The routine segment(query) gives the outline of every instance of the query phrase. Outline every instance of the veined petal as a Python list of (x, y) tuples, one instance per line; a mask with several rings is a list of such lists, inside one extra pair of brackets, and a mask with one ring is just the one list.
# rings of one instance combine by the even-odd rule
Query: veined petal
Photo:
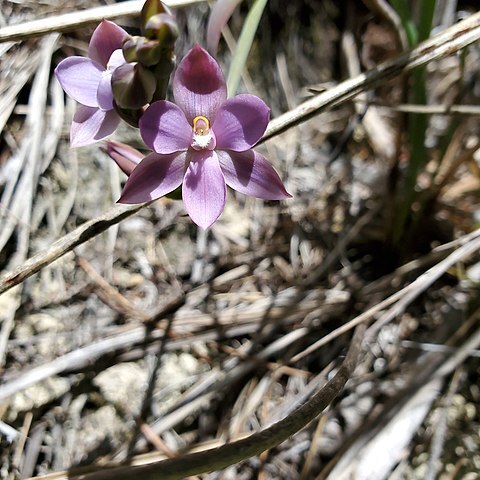
[(55, 74), (65, 92), (75, 100), (83, 105), (90, 107), (97, 107), (97, 92), (99, 84), (102, 78), (103, 68), (99, 64), (87, 58), (75, 56), (64, 59), (56, 68)]
[(100, 109), (105, 110), (111, 110), (114, 108), (113, 101), (113, 94), (112, 90), (111, 81), (112, 76), (110, 72), (104, 72), (99, 84), (97, 91), (97, 102)]
[(117, 114), (114, 110), (107, 111), (103, 111), (97, 108), (79, 105), (73, 118), (70, 133), (70, 142), (72, 147), (78, 147), (88, 145), (96, 142), (104, 138), (114, 132), (119, 122), (119, 118)]
[(253, 147), (262, 136), (266, 129), (269, 121), (270, 111), (269, 107), (259, 98), (253, 95), (247, 94), (241, 94), (227, 100), (221, 105), (216, 114), (215, 121), (212, 128), (215, 133), (217, 141), (217, 148), (223, 150), (245, 151)]
[(128, 176), (132, 173), (133, 170), (146, 156), (134, 148), (126, 144), (116, 141), (108, 140), (105, 146), (100, 148), (112, 158), (123, 172)]
[(159, 198), (173, 191), (182, 183), (186, 169), (187, 157), (187, 152), (183, 152), (167, 155), (161, 155), (152, 153), (145, 157), (134, 169), (130, 175), (124, 187), (119, 203), (131, 204), (142, 203)]
[(139, 123), (140, 131), (142, 138), (149, 147), (156, 152), (162, 154), (167, 154), (188, 149), (192, 141), (193, 132), (192, 127), (187, 121), (183, 112), (178, 106), (168, 101), (160, 100), (150, 105), (142, 116)]
[(88, 55), (91, 59), (103, 66), (105, 69), (113, 52), (118, 49), (121, 49), (123, 41), (128, 35), (126, 31), (111, 21), (103, 20), (102, 21), (93, 33), (89, 44)]
[(225, 178), (226, 184), (235, 190), (243, 194), (267, 200), (279, 200), (292, 197), (286, 190), (280, 178), (274, 169), (266, 159), (260, 154), (252, 149), (244, 152), (224, 151), (217, 151), (220, 164)]
[(208, 118), (212, 124), (216, 111), (226, 99), (227, 95), (225, 78), (216, 60), (212, 57), (201, 47), (197, 44), (188, 52), (178, 65), (173, 82), (173, 89), (175, 101), (185, 113), (188, 122), (191, 123), (196, 116), (204, 116)]
[(182, 197), (186, 209), (193, 222), (202, 228), (207, 229), (218, 219), (224, 208), (226, 196), (226, 191), (225, 180), (215, 151), (203, 150), (201, 151), (190, 151), (191, 159), (187, 170), (182, 188)]

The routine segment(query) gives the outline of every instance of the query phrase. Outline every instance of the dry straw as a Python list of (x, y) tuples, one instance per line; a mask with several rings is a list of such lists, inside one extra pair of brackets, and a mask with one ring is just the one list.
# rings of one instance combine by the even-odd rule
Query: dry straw
[[(260, 453), (277, 445), (304, 427), (321, 413), (341, 391), (354, 370), (361, 346), (364, 329), (362, 325), (355, 334), (347, 356), (335, 375), (308, 401), (279, 422), (244, 439), (228, 443), (217, 448), (166, 460), (156, 461), (147, 465), (97, 469), (89, 468), (89, 472), (72, 472), (50, 475), (44, 478), (78, 478), (97, 480), (110, 478), (177, 479), (191, 475), (219, 469)], [(333, 88), (310, 99), (293, 109), (271, 121), (262, 141), (272, 138), (325, 110), (341, 104), (389, 79), (443, 57), (455, 54), (480, 38), (480, 12), (460, 22), (436, 36), (422, 43), (416, 48), (355, 77), (345, 81)], [(84, 224), (55, 242), (49, 249), (38, 253), (12, 272), (0, 279), (0, 294), (23, 281), (68, 252), (126, 218), (138, 212), (143, 206), (130, 207), (117, 207)], [(108, 11), (95, 9), (75, 14), (75, 18), (68, 15), (7, 28), (0, 29), (0, 41), (15, 41), (53, 31), (64, 31), (96, 21), (100, 18), (115, 18), (119, 16), (137, 14), (142, 3), (135, 1), (108, 7)], [(453, 252), (449, 257), (411, 284), (410, 291), (416, 291), (407, 297), (398, 295), (384, 301), (383, 307), (392, 305), (382, 318), (387, 321), (404, 309), (418, 293), (426, 288), (453, 263), (469, 255), (478, 248), (479, 238), (477, 234), (468, 237), (468, 242)], [(176, 7), (194, 2), (167, 2)], [(364, 318), (371, 318), (371, 313), (365, 311)]]

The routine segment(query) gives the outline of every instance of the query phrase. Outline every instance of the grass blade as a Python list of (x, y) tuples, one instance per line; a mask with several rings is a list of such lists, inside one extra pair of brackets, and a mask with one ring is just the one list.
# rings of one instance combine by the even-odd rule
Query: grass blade
[(252, 45), (254, 37), (256, 32), (262, 15), (268, 0), (256, 0), (247, 16), (234, 53), (228, 76), (227, 83), (228, 95), (233, 97), (236, 93), (239, 85), (242, 72)]

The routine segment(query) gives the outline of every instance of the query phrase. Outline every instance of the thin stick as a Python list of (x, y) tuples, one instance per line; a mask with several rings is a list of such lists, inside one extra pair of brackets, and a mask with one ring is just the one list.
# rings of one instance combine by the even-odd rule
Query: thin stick
[(77, 260), (78, 265), (83, 269), (94, 283), (95, 283), (99, 290), (97, 293), (99, 296), (107, 305), (125, 315), (145, 321), (151, 320), (151, 316), (137, 308), (128, 300), (114, 287), (108, 282), (97, 272), (86, 258), (79, 256), (78, 255)]
[[(69, 471), (67, 476), (71, 480), (110, 480), (114, 479), (133, 480), (140, 478), (144, 480), (176, 480), (200, 473), (219, 470), (228, 466), (257, 455), (276, 446), (306, 426), (320, 414), (334, 399), (342, 390), (345, 384), (352, 374), (361, 350), (362, 336), (364, 330), (362, 327), (356, 331), (351, 343), (346, 357), (336, 373), (314, 396), (283, 419), (269, 427), (246, 438), (226, 444), (216, 448), (171, 459), (153, 462), (147, 465), (115, 467), (88, 473)], [(56, 473), (55, 478), (59, 480), (65, 478)]]
[(430, 105), (408, 104), (391, 105), (386, 103), (373, 101), (367, 101), (356, 98), (355, 103), (372, 105), (398, 112), (407, 113), (413, 113), (430, 115), (434, 114), (441, 115), (450, 115), (455, 114), (480, 116), (480, 106), (455, 104), (451, 105)]
[[(13, 41), (18, 41), (52, 32), (65, 32), (99, 22), (103, 19), (114, 19), (121, 17), (137, 16), (140, 12), (145, 0), (131, 0), (125, 2), (99, 7), (81, 11), (73, 11), (70, 13), (42, 19), (35, 20), (17, 25), (12, 25), (0, 29), (0, 42)], [(187, 6), (196, 3), (203, 2), (206, 0), (164, 0), (165, 5), (174, 8)]]
[(56, 241), (50, 248), (45, 251), (41, 251), (29, 259), (22, 265), (2, 278), (0, 282), (0, 294), (8, 290), (40, 270), (73, 249), (77, 246), (108, 229), (109, 227), (134, 214), (144, 207), (146, 204), (130, 206), (117, 205), (106, 213), (92, 220), (86, 222), (75, 230)]
[(388, 79), (395, 77), (404, 71), (408, 71), (427, 64), (432, 61), (455, 53), (472, 43), (480, 39), (480, 11), (439, 34), (423, 42), (417, 47), (364, 73), (343, 82), (331, 89), (318, 95), (271, 121), (262, 140), (268, 139), (316, 115), (322, 111), (351, 99), (359, 93), (372, 88)]
[(301, 352), (292, 357), (291, 363), (295, 363), (304, 358), (341, 335), (361, 324), (369, 321), (379, 312), (393, 304), (393, 307), (386, 311), (379, 319), (369, 330), (366, 334), (366, 338), (371, 341), (381, 327), (403, 312), (408, 305), (419, 295), (456, 263), (480, 249), (480, 229), (475, 231), (476, 235), (472, 238), (470, 233), (468, 237), (472, 239), (466, 244), (453, 251), (449, 256), (429, 269), (404, 288), (388, 297), (361, 314), (327, 334)]

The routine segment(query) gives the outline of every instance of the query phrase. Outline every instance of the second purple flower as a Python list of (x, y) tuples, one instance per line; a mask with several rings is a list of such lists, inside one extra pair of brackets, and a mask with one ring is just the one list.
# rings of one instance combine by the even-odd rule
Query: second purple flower
[(173, 80), (173, 91), (176, 104), (162, 100), (150, 105), (140, 120), (140, 130), (143, 140), (154, 152), (143, 159), (134, 169), (126, 183), (119, 202), (129, 204), (146, 202), (164, 196), (182, 185), (182, 198), (188, 214), (196, 224), (205, 229), (211, 226), (223, 212), (226, 196), (226, 185), (244, 194), (267, 200), (282, 200), (290, 197), (277, 173), (264, 157), (251, 148), (260, 140), (268, 125), (270, 110), (262, 100), (254, 95), (244, 94), (227, 99), (226, 84), (222, 71), (216, 61), (201, 46), (195, 45), (186, 55), (179, 64)]
[(74, 116), (70, 132), (71, 146), (76, 147), (88, 145), (104, 138), (112, 133), (117, 128), (120, 119), (114, 108), (114, 101), (111, 83), (112, 74), (115, 69), (125, 63), (122, 48), (123, 41), (128, 36), (127, 32), (113, 22), (103, 20), (93, 33), (89, 46), (88, 58), (76, 56), (65, 58), (56, 68), (55, 73), (63, 89), (75, 100), (80, 104)]

